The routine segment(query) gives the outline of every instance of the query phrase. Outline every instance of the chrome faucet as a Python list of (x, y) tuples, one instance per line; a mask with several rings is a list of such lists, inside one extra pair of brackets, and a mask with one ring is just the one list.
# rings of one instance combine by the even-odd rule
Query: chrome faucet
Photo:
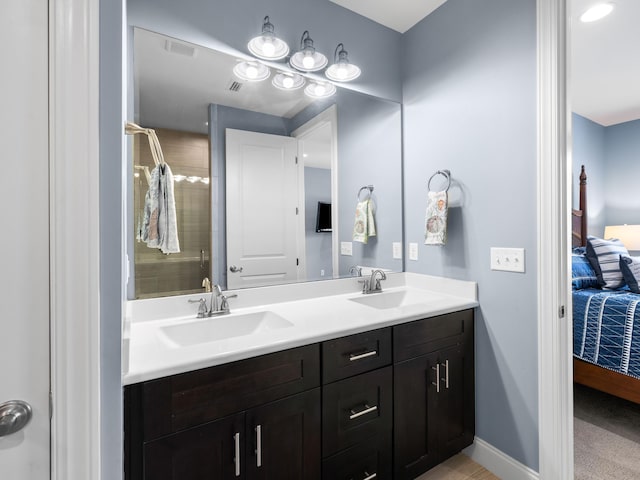
[(353, 277), (362, 277), (362, 268), (356, 265), (352, 265), (349, 270), (349, 274)]
[(373, 270), (369, 279), (363, 279), (363, 288), (362, 293), (365, 294), (378, 293), (382, 292), (381, 280), (386, 280), (386, 275), (381, 269)]
[(230, 298), (234, 298), (238, 296), (237, 294), (226, 295), (222, 294), (220, 286), (216, 284), (217, 285), (213, 285), (212, 292), (210, 307), (208, 314), (208, 316), (224, 315), (230, 313), (230, 310), (228, 300)]

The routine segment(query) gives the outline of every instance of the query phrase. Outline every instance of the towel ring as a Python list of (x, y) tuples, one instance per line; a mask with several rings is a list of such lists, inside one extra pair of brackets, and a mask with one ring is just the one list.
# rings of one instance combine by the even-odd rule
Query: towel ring
[(438, 170), (429, 178), (428, 183), (428, 190), (431, 191), (431, 187), (430, 186), (431, 182), (437, 175), (441, 175), (445, 177), (447, 181), (447, 185), (445, 191), (447, 193), (449, 189), (451, 184), (451, 174), (449, 170)]
[(369, 198), (374, 189), (374, 186), (372, 185), (368, 185), (360, 188), (357, 194), (357, 200), (360, 201), (361, 201), (360, 196), (363, 190), (369, 190)]

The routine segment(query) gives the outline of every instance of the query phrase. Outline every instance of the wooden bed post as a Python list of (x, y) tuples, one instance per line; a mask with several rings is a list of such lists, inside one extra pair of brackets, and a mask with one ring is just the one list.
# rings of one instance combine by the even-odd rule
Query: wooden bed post
[(587, 232), (587, 202), (586, 193), (587, 177), (584, 165), (581, 165), (581, 172), (579, 178), (579, 208), (582, 212), (581, 223), (581, 240), (582, 238), (581, 246), (586, 246)]

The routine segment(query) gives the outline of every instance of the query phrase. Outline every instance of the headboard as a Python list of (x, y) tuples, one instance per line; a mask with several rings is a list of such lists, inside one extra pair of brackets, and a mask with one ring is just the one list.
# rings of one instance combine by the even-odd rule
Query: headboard
[(572, 245), (573, 247), (586, 245), (587, 235), (587, 205), (586, 200), (587, 177), (584, 165), (582, 165), (579, 177), (579, 204), (578, 209), (572, 209)]

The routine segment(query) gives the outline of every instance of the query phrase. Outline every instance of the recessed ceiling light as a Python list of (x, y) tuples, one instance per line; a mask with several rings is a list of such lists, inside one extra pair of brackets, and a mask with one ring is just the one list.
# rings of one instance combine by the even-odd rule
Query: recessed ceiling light
[(611, 13), (614, 7), (614, 3), (599, 3), (594, 5), (587, 10), (580, 16), (580, 20), (585, 23), (593, 22), (601, 19), (605, 17)]

